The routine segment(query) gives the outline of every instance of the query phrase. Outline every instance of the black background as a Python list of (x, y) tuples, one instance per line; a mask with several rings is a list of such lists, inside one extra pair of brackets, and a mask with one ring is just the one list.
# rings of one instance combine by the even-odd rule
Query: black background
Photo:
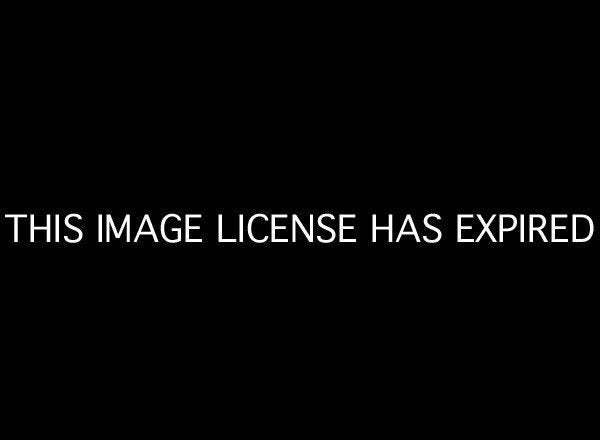
[[(457, 213), (585, 213), (597, 219), (593, 154), (597, 94), (591, 30), (580, 17), (549, 20), (539, 15), (451, 11), (310, 14), (237, 10), (218, 15), (211, 11), (153, 15), (120, 13), (100, 20), (99, 12), (63, 22), (29, 12), (7, 34), (3, 63), (3, 109), (2, 212), (42, 213), (151, 212), (201, 213), (209, 218), (219, 212), (355, 212), (361, 214), (361, 244), (318, 247), (271, 246), (259, 248), (178, 247), (14, 246), (3, 240), (3, 324), (11, 413), (22, 416), (37, 408), (53, 426), (82, 420), (88, 426), (108, 427), (114, 421), (133, 420), (135, 426), (174, 430), (187, 421), (203, 426), (207, 419), (226, 429), (273, 428), (281, 422), (288, 433), (328, 420), (331, 430), (401, 428), (407, 419), (427, 430), (473, 428), (481, 421), (488, 430), (511, 429), (515, 422), (532, 421), (531, 427), (573, 428), (573, 413), (582, 421), (588, 412), (585, 398), (593, 392), (593, 342), (597, 335), (594, 275), (597, 241), (586, 245), (518, 246), (461, 246), (455, 243), (453, 219)], [(438, 246), (371, 247), (365, 221), (373, 213), (440, 213), (447, 222), (444, 241)]]

